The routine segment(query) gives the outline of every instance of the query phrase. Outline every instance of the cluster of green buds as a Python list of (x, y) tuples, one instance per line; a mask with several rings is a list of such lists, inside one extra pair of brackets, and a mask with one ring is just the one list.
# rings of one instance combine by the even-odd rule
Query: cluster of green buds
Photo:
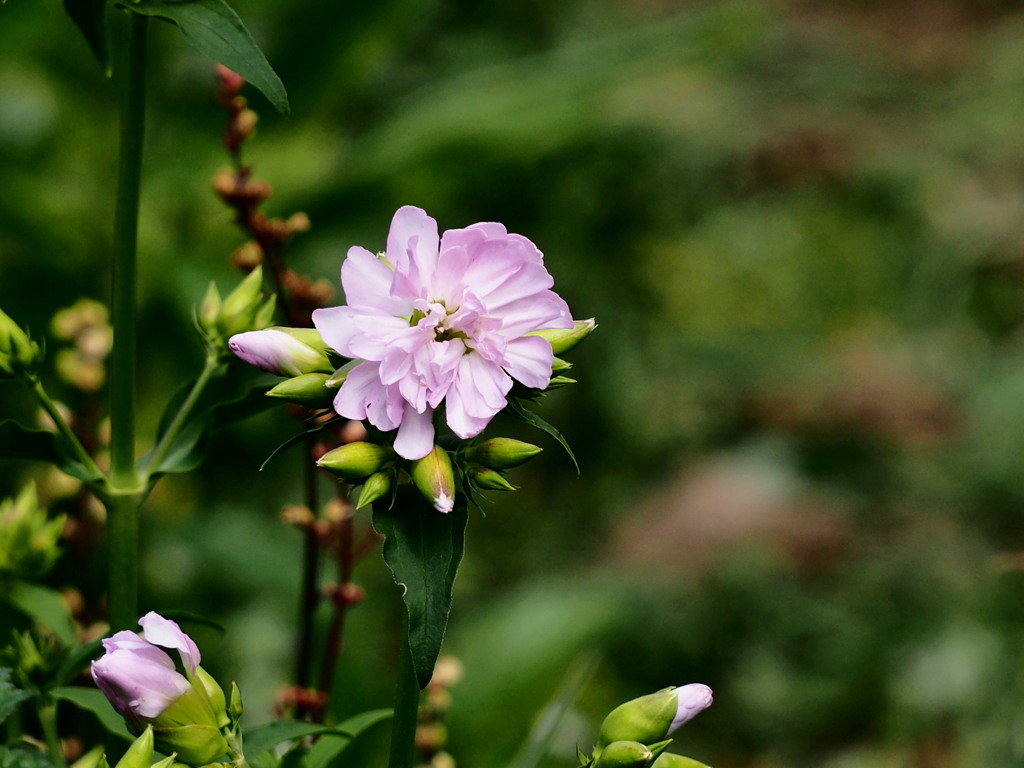
[(46, 574), (60, 555), (59, 543), (65, 524), (65, 516), (48, 518), (46, 510), (39, 507), (35, 484), (28, 484), (15, 499), (4, 499), (0, 504), (0, 572), (23, 578), (37, 578)]
[[(151, 612), (138, 621), (144, 630), (141, 636), (129, 631), (121, 631), (102, 641), (106, 653), (93, 663), (91, 669), (92, 678), (133, 733), (140, 735), (151, 728), (156, 747), (167, 754), (176, 753), (178, 762), (193, 766), (204, 766), (227, 757), (239, 757), (238, 721), (242, 713), (241, 694), (234, 684), (229, 701), (216, 681), (199, 665), (201, 659), (198, 647), (173, 621)], [(181, 661), (181, 671), (176, 670), (174, 662), (162, 648), (177, 650)]]
[(198, 326), (210, 350), (218, 355), (228, 354), (228, 341), (232, 335), (268, 327), (272, 321), (276, 304), (276, 296), (265, 297), (262, 288), (262, 267), (256, 266), (227, 297), (222, 298), (215, 284), (211, 282), (201, 305), (197, 319)]
[(391, 447), (363, 441), (356, 441), (341, 446), (324, 453), (317, 462), (318, 466), (349, 482), (362, 484), (356, 505), (357, 510), (391, 493), (395, 485), (400, 458)]
[(516, 489), (506, 477), (505, 471), (522, 465), (540, 453), (542, 449), (535, 445), (514, 439), (497, 437), (471, 446), (465, 449), (462, 456), (464, 460), (462, 464), (467, 480), (473, 486), (481, 490), (492, 490), (511, 491)]
[(694, 683), (674, 688), (670, 688), (629, 701), (612, 710), (602, 723), (596, 746), (589, 757), (579, 753), (581, 768), (708, 768), (703, 764), (691, 758), (665, 752), (671, 741), (670, 736), (683, 724), (712, 704), (712, 691), (706, 685)]
[(42, 351), (39, 345), (30, 338), (28, 334), (7, 315), (0, 310), (0, 379), (9, 379), (35, 376), (42, 358)]

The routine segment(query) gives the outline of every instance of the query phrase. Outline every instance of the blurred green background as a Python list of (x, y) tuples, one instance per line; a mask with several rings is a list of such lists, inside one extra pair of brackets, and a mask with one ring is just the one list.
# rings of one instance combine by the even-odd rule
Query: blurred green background
[[(565, 432), (583, 466), (580, 480), (556, 445), (513, 478), (522, 488), (473, 515), (446, 646), (466, 667), (449, 715), (450, 749), (462, 767), (515, 766), (538, 713), (560, 689), (587, 678), (553, 735), (542, 766), (572, 766), (575, 743), (590, 746), (601, 716), (619, 701), (669, 685), (701, 680), (715, 688), (715, 705), (681, 732), (674, 748), (719, 767), (1024, 766), (1024, 339), (1024, 3), (1014, 0), (713, 1), (657, 0), (382, 0), (372, 3), (236, 0), (237, 8), (289, 89), (293, 115), (282, 119), (254, 92), (247, 94), (262, 118), (245, 157), (275, 189), (268, 213), (308, 212), (313, 229), (296, 240), (289, 261), (301, 273), (333, 280), (350, 244), (382, 249), (390, 217), (400, 204), (422, 205), (444, 229), (494, 219), (538, 243), (559, 289), (578, 317), (596, 316), (601, 327), (574, 356), (577, 387), (550, 395), (541, 413)], [(11, 0), (0, 9), (0, 307), (34, 330), (47, 329), (53, 311), (85, 295), (106, 301), (117, 118), (113, 93), (57, 2)], [(298, 424), (275, 410), (222, 433), (202, 470), (163, 482), (145, 509), (145, 607), (182, 609), (216, 617), (229, 631), (197, 633), (215, 674), (245, 691), (249, 723), (268, 720), (276, 688), (290, 681), (302, 538), (279, 521), (280, 508), (300, 499), (301, 456), (288, 453), (258, 473), (261, 462)], [(151, 435), (164, 401), (202, 365), (191, 316), (211, 278), (224, 289), (237, 280), (228, 255), (243, 242), (209, 184), (225, 164), (211, 62), (185, 46), (171, 27), (158, 24), (154, 36), (140, 250), (143, 356), (141, 429)], [(331, 706), (335, 717), (389, 704), (399, 602), (377, 555), (361, 561), (356, 577), (369, 596), (351, 615)], [(34, 419), (24, 391), (0, 388), (0, 413)], [(8, 464), (1, 480), (6, 495), (41, 470)], [(381, 765), (379, 732), (366, 738), (358, 764)], [(496, 433), (531, 436), (505, 421)]]

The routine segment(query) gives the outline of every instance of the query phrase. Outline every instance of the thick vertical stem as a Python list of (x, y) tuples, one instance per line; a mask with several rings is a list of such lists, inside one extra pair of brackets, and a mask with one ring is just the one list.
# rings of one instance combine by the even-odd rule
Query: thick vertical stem
[(409, 625), (408, 613), (406, 609), (401, 639), (391, 738), (389, 768), (409, 768), (413, 765), (415, 752), (415, 739), (420, 691), (416, 677), (408, 635)]
[(138, 506), (141, 496), (135, 464), (136, 314), (137, 238), (145, 107), (146, 58), (148, 18), (128, 13), (126, 38), (122, 43), (117, 69), (121, 99), (121, 111), (118, 184), (113, 248), (112, 309), (114, 340), (111, 361), (111, 495), (108, 505), (109, 587), (109, 611), (112, 628), (123, 629), (133, 625), (137, 617), (138, 551)]

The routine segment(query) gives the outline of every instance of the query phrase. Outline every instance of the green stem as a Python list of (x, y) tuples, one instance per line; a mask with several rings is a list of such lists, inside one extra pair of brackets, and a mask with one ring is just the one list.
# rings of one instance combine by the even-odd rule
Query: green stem
[(149, 485), (149, 476), (152, 471), (159, 471), (160, 465), (189, 417), (192, 413), (202, 394), (214, 374), (220, 366), (219, 358), (216, 354), (208, 353), (205, 361), (204, 368), (195, 382), (185, 401), (181, 405), (170, 424), (158, 441), (144, 470), (144, 484)]
[(114, 343), (111, 360), (111, 490), (108, 506), (109, 588), (109, 612), (112, 629), (117, 630), (133, 626), (137, 617), (138, 567), (138, 508), (142, 495), (135, 467), (135, 419), (137, 323), (137, 233), (145, 116), (145, 88), (148, 18), (137, 14), (128, 14), (126, 37), (119, 49), (121, 54), (116, 68), (121, 90), (121, 113), (118, 182), (113, 245), (112, 312)]
[(406, 609), (399, 653), (399, 661), (392, 726), (389, 768), (412, 768), (414, 761), (414, 752), (420, 689), (416, 677), (408, 635), (409, 625), (408, 611)]
[(39, 706), (37, 712), (50, 759), (55, 768), (66, 768), (66, 761), (63, 754), (56, 719), (56, 705), (52, 702), (48, 704)]
[(55, 424), (59, 434), (64, 440), (66, 448), (76, 460), (82, 464), (96, 479), (90, 486), (101, 495), (105, 489), (105, 476), (88, 453), (78, 438), (71, 429), (44, 388), (40, 380), (36, 377), (30, 377), (29, 382), (40, 405)]

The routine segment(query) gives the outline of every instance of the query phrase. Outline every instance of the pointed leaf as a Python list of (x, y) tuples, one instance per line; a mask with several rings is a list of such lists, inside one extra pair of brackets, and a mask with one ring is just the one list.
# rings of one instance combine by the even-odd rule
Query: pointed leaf
[(312, 723), (307, 721), (285, 720), (277, 720), (254, 728), (245, 730), (243, 746), (246, 754), (254, 756), (271, 749), (283, 742), (297, 740), (311, 735), (336, 731), (336, 727)]
[(528, 424), (541, 430), (553, 438), (561, 445), (572, 461), (579, 477), (580, 471), (578, 463), (571, 448), (559, 430), (535, 413), (526, 409), (521, 400), (517, 399), (512, 399), (509, 404), (513, 412)]
[(403, 597), (409, 616), (409, 642), (418, 684), (422, 690), (429, 681), (442, 643), (451, 605), (453, 584), (463, 555), (465, 531), (468, 515), (465, 497), (461, 494), (457, 496), (454, 509), (448, 514), (438, 513), (413, 487), (403, 487), (394, 506), (389, 509), (380, 506), (374, 507), (373, 524), (377, 531), (385, 536), (383, 555), (396, 583), (404, 589)]
[(326, 768), (334, 760), (362, 733), (374, 725), (391, 718), (392, 714), (392, 709), (378, 709), (355, 715), (334, 727), (340, 733), (324, 734), (310, 747), (306, 754), (305, 768)]
[(32, 697), (33, 693), (17, 688), (13, 683), (9, 682), (10, 675), (12, 670), (9, 668), (0, 668), (0, 723), (4, 722), (21, 702)]
[(279, 112), (288, 115), (289, 109), (287, 94), (281, 81), (233, 9), (223, 0), (140, 0), (122, 5), (131, 12), (161, 18), (177, 25), (189, 44), (234, 71), (261, 91)]
[(131, 742), (135, 739), (126, 728), (122, 719), (116, 712), (103, 694), (97, 689), (78, 687), (60, 687), (50, 690), (51, 695), (55, 698), (67, 701), (82, 709), (94, 714), (106, 730)]
[(28, 428), (12, 420), (5, 420), (0, 423), (0, 460), (17, 460), (40, 461), (52, 464), (68, 475), (90, 484), (98, 483), (103, 477), (90, 471), (79, 462), (70, 456), (58, 436), (48, 431)]
[[(222, 428), (275, 405), (273, 401), (265, 397), (265, 392), (278, 379), (268, 374), (254, 373), (250, 367), (226, 365), (215, 371), (157, 467), (151, 465), (154, 458), (152, 450), (138, 462), (140, 470), (148, 472), (152, 483), (162, 474), (190, 471), (200, 465), (206, 456), (211, 435)], [(164, 411), (158, 430), (157, 443), (167, 431), (196, 383), (190, 382), (176, 393)]]
[(84, 36), (89, 46), (105, 73), (110, 74), (110, 61), (108, 25), (106, 14), (106, 0), (64, 0), (65, 11), (78, 27)]
[(54, 633), (63, 645), (69, 647), (75, 645), (75, 632), (69, 606), (60, 593), (50, 588), (28, 582), (13, 581), (5, 596), (9, 603), (41, 625)]

